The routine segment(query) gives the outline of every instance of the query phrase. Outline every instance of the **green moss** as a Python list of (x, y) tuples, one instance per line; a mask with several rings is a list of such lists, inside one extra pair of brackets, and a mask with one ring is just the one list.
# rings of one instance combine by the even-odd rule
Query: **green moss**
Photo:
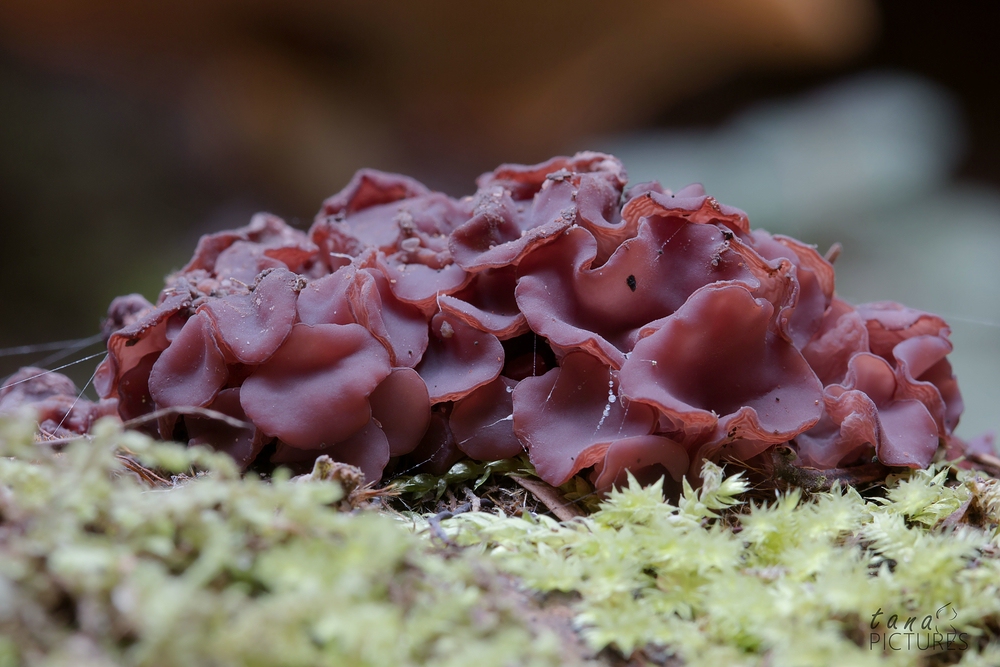
[[(241, 479), (228, 458), (202, 450), (157, 443), (135, 433), (122, 433), (108, 422), (97, 425), (93, 442), (78, 441), (59, 454), (33, 442), (30, 421), (5, 419), (0, 424), (0, 665), (472, 665), (561, 665), (568, 658), (553, 629), (527, 623), (530, 600), (509, 586), (490, 564), (474, 554), (441, 553), (389, 518), (373, 512), (347, 514), (334, 509), (341, 492), (335, 484), (318, 481), (298, 484), (282, 474), (267, 482), (251, 477)], [(186, 474), (171, 487), (152, 488), (126, 469), (115, 453), (124, 450), (148, 466)]]
[(444, 522), (445, 531), (461, 544), (485, 548), (504, 569), (521, 577), (534, 590), (578, 593), (575, 609), (585, 637), (595, 649), (611, 645), (626, 655), (655, 646), (691, 665), (744, 664), (748, 665), (921, 664), (932, 658), (940, 663), (995, 664), (1000, 651), (993, 641), (1000, 617), (1000, 561), (997, 557), (997, 481), (962, 472), (949, 484), (950, 468), (920, 471), (890, 481), (885, 498), (866, 500), (850, 487), (804, 498), (797, 489), (765, 505), (748, 504), (741, 513), (719, 511), (737, 504), (746, 488), (739, 474), (723, 480), (720, 468), (705, 464), (705, 485), (696, 493), (687, 486), (677, 506), (663, 501), (657, 486), (644, 489), (635, 484), (612, 493), (596, 514), (565, 525), (549, 520), (464, 514)]
[[(745, 480), (707, 463), (701, 489), (685, 486), (677, 503), (664, 502), (659, 485), (615, 490), (590, 516), (563, 524), (545, 516), (469, 512), (432, 524), (427, 516), (340, 510), (341, 488), (323, 480), (294, 481), (280, 471), (270, 480), (241, 476), (226, 456), (159, 442), (100, 423), (92, 441), (72, 443), (59, 453), (33, 441), (30, 419), (0, 419), (0, 667), (23, 665), (540, 665), (578, 664), (608, 647), (597, 662), (613, 664), (616, 651), (638, 664), (741, 665), (1000, 665), (1000, 533), (1000, 482), (942, 465), (890, 479), (882, 497), (866, 499), (850, 487), (809, 495), (795, 489), (763, 503), (749, 500)], [(489, 475), (530, 474), (523, 461), (457, 468), (448, 480), (410, 478), (406, 492), (440, 496), (450, 483), (482, 484)], [(175, 477), (170, 484), (150, 485), (135, 473), (136, 463)], [(576, 628), (590, 647), (581, 646), (560, 613), (568, 603)], [(928, 633), (941, 632), (937, 646), (927, 651)], [(442, 545), (441, 532), (460, 547)], [(585, 495), (586, 485), (568, 491)]]

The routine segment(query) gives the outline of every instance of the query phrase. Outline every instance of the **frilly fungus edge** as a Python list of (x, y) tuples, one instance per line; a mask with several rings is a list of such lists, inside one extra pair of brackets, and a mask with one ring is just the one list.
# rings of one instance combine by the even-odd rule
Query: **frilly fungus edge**
[(463, 456), (489, 461), (527, 452), (543, 480), (558, 486), (585, 468), (601, 490), (624, 482), (626, 469), (642, 480), (697, 474), (704, 459), (750, 462), (780, 444), (792, 448), (798, 466), (828, 470), (879, 461), (887, 466), (926, 467), (940, 446), (962, 447), (953, 435), (963, 404), (947, 355), (953, 349), (942, 318), (887, 301), (854, 307), (834, 295), (834, 268), (815, 248), (788, 237), (751, 229), (745, 212), (720, 204), (696, 184), (674, 193), (653, 182), (627, 187), (624, 166), (609, 154), (583, 153), (532, 166), (504, 165), (478, 179), (476, 194), (455, 200), (407, 177), (362, 169), (344, 190), (327, 200), (308, 233), (293, 229), (274, 216), (259, 214), (244, 228), (203, 236), (190, 263), (169, 278), (155, 305), (134, 294), (113, 301), (105, 327), (108, 355), (95, 376), (102, 403), (74, 402), (76, 388), (50, 376), (0, 389), (0, 410), (29, 402), (41, 411), (42, 430), (84, 433), (98, 414), (116, 410), (124, 421), (170, 407), (205, 407), (244, 422), (244, 428), (196, 414), (166, 414), (152, 424), (160, 438), (212, 444), (247, 467), (265, 453), (273, 463), (309, 466), (321, 453), (361, 467), (371, 481), (400, 465), (441, 471)]

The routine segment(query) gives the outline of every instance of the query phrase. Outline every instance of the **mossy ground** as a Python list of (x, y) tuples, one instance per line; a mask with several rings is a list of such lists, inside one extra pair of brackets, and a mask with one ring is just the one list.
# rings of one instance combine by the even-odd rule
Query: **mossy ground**
[[(864, 497), (850, 487), (806, 496), (796, 489), (754, 502), (743, 478), (707, 465), (703, 485), (668, 504), (657, 486), (616, 491), (589, 515), (561, 522), (515, 500), (514, 486), (504, 482), (477, 489), (490, 475), (527, 474), (519, 462), (453, 472), (449, 486), (429, 477), (400, 486), (479, 510), (437, 515), (391, 511), (385, 502), (370, 510), (344, 511), (341, 487), (321, 479), (292, 480), (280, 471), (268, 480), (240, 476), (225, 456), (159, 443), (102, 422), (92, 440), (73, 442), (58, 452), (34, 441), (31, 419), (0, 419), (0, 665), (563, 665), (567, 664), (822, 665), (1000, 664), (1000, 547), (1000, 484), (990, 477), (943, 466), (890, 479), (881, 497)], [(152, 469), (172, 478), (164, 485), (144, 473)]]

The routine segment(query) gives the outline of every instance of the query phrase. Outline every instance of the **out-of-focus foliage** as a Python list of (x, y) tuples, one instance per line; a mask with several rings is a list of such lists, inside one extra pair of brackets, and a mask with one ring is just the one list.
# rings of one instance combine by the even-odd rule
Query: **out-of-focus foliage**
[[(0, 430), (0, 665), (360, 665), (557, 665), (576, 662), (550, 628), (527, 625), (526, 600), (479, 555), (437, 551), (391, 519), (372, 512), (341, 513), (332, 506), (342, 494), (338, 485), (323, 481), (296, 482), (279, 473), (269, 481), (239, 476), (229, 458), (205, 450), (155, 442), (106, 422), (98, 423), (93, 441), (76, 441), (59, 453), (33, 441), (33, 422), (2, 418)], [(171, 486), (152, 488), (123, 466), (116, 453), (124, 452), (144, 466), (180, 474)]]
[(868, 501), (850, 487), (804, 499), (797, 489), (761, 506), (750, 502), (740, 513), (724, 509), (744, 502), (739, 497), (748, 487), (739, 475), (724, 478), (720, 469), (706, 462), (703, 486), (697, 492), (686, 486), (676, 506), (663, 501), (659, 485), (615, 490), (596, 514), (563, 525), (547, 518), (504, 518), (483, 513), (463, 514), (440, 524), (458, 544), (481, 547), (534, 590), (577, 594), (575, 609), (585, 637), (595, 649), (611, 645), (627, 655), (637, 650), (675, 656), (688, 665), (895, 665), (934, 664), (995, 665), (1000, 653), (994, 635), (1000, 615), (1000, 561), (997, 548), (998, 481), (948, 469), (919, 471), (891, 481), (884, 497)]

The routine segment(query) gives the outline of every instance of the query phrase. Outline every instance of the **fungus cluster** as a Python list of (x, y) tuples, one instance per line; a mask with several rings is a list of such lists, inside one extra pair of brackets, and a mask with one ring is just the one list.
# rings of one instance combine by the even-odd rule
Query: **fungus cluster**
[(274, 216), (258, 215), (245, 228), (203, 236), (190, 263), (169, 278), (155, 305), (134, 294), (113, 301), (106, 326), (108, 355), (95, 376), (97, 388), (126, 421), (162, 408), (202, 407), (243, 422), (168, 411), (154, 424), (160, 437), (212, 444), (247, 466), (264, 454), (274, 463), (308, 465), (321, 453), (358, 466), (373, 480), (400, 463), (440, 470), (464, 456), (482, 460), (508, 458), (526, 449), (541, 478), (557, 486), (587, 467), (599, 489), (623, 482), (626, 469), (642, 477), (698, 473), (703, 458), (747, 461), (778, 444), (789, 443), (802, 466), (833, 469), (878, 460), (889, 466), (926, 467), (941, 442), (949, 441), (963, 406), (949, 362), (949, 328), (940, 317), (886, 302), (854, 307), (834, 296), (834, 267), (812, 247), (791, 238), (751, 229), (744, 212), (719, 203), (696, 184), (674, 193), (653, 182), (627, 187), (621, 162), (605, 154), (583, 153), (532, 166), (504, 165), (478, 179), (476, 195), (456, 199), (431, 191), (410, 177), (361, 170), (344, 190), (327, 200), (308, 233), (293, 229)]
[(89, 432), (92, 425), (100, 417), (116, 414), (117, 401), (102, 401), (96, 404), (81, 397), (74, 382), (65, 375), (30, 366), (22, 369), (0, 382), (0, 414), (16, 412), (24, 408), (29, 408), (33, 411), (41, 433), (50, 438), (75, 437)]

